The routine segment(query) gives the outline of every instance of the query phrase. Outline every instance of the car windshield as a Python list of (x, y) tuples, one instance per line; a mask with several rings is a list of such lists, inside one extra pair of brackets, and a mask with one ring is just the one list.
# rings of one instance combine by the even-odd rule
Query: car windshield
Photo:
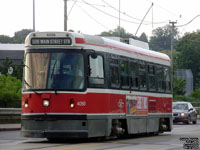
[(61, 89), (72, 90), (76, 90), (83, 89), (84, 85), (84, 66), (83, 55), (80, 53), (68, 52), (64, 52), (66, 53), (27, 53), (26, 57), (25, 66), (25, 70), (24, 81), (25, 83), (24, 88), (27, 89), (48, 89), (57, 90)]
[(178, 103), (180, 104), (173, 104), (173, 109), (180, 110), (188, 110), (188, 105), (186, 104), (182, 104)]

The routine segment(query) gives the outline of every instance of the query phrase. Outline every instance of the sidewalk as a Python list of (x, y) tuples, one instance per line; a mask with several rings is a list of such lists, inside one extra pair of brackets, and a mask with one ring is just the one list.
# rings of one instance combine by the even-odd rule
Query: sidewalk
[(0, 124), (0, 131), (7, 131), (20, 130), (21, 128), (21, 124), (17, 123), (15, 124)]

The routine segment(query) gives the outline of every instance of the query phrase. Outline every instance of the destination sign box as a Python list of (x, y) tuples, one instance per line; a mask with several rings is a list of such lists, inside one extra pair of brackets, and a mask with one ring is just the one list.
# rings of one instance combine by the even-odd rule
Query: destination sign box
[(71, 38), (32, 38), (31, 40), (31, 44), (34, 45), (71, 45), (72, 43), (72, 42)]

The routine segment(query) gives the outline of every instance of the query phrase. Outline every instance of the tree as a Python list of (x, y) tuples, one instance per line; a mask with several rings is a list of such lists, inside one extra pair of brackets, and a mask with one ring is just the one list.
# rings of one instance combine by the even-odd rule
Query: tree
[(1, 67), (0, 65), (0, 70), (1, 74), (5, 74), (5, 76), (8, 72), (8, 68), (12, 65), (12, 61), (8, 59), (10, 58), (6, 57), (6, 58), (3, 62)]
[(148, 37), (147, 36), (144, 32), (140, 35), (139, 40), (144, 42), (148, 42)]
[[(2, 108), (2, 106), (5, 107), (12, 107), (16, 106), (20, 107), (21, 92), (22, 82), (18, 79), (15, 77), (10, 76), (12, 75), (0, 75), (0, 103)], [(17, 105), (14, 105), (16, 101), (17, 99), (18, 101)]]
[(119, 25), (117, 28), (113, 30), (111, 30), (107, 31), (109, 32), (105, 31), (100, 34), (100, 36), (106, 36), (119, 37), (119, 33), (120, 33), (120, 37), (123, 38), (130, 38), (137, 39), (139, 38), (130, 33), (126, 32), (126, 31), (123, 27), (119, 27)]
[(180, 40), (177, 46), (177, 51), (179, 52), (177, 55), (177, 67), (181, 69), (191, 69), (193, 74), (194, 88), (195, 89), (200, 88), (200, 52), (200, 44), (199, 46), (200, 40), (200, 31), (196, 31), (198, 32), (189, 33), (185, 34)]
[[(154, 35), (150, 37), (150, 43), (149, 41), (150, 47), (150, 49), (157, 50), (155, 51), (166, 50), (170, 50), (171, 48), (171, 29), (170, 25), (167, 25), (163, 27), (159, 27), (154, 30), (153, 30), (152, 34)], [(176, 47), (178, 40), (178, 31), (176, 28), (174, 31), (174, 47)]]
[(14, 40), (10, 37), (5, 35), (0, 35), (0, 43), (12, 43), (13, 41)]
[(34, 30), (28, 29), (22, 29), (22, 30), (15, 32), (15, 34), (13, 38), (14, 43), (24, 43), (26, 36)]
[(9, 66), (10, 67), (14, 67), (12, 68), (14, 69), (13, 72), (12, 76), (16, 77), (21, 80), (22, 80), (23, 72), (23, 62), (22, 60), (21, 66), (14, 66), (12, 65), (12, 61), (7, 57), (6, 58), (3, 62), (2, 66), (0, 66), (0, 70), (1, 74), (7, 75), (8, 71)]
[(173, 92), (173, 96), (178, 95), (184, 95), (185, 93), (186, 81), (184, 79), (180, 78), (174, 78), (174, 85)]

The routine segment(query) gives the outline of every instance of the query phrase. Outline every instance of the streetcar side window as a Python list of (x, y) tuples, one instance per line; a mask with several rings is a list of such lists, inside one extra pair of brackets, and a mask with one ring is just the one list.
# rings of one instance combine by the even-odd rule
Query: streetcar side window
[(119, 63), (118, 59), (110, 58), (110, 75), (111, 87), (114, 88), (119, 88), (120, 87), (119, 72)]
[(169, 67), (164, 67), (164, 78), (165, 82), (166, 92), (170, 92), (171, 91), (171, 87), (170, 76), (170, 71)]
[(138, 65), (137, 61), (130, 61), (130, 83), (131, 89), (138, 89), (139, 84), (138, 81)]
[(164, 83), (164, 72), (163, 67), (158, 65), (156, 68), (157, 83), (159, 93), (160, 92), (164, 92), (165, 88)]
[(128, 68), (129, 70), (128, 65), (128, 60), (121, 60), (120, 63), (120, 72), (121, 86), (123, 89), (129, 89), (129, 73)]
[(103, 57), (101, 55), (97, 55), (97, 57), (95, 58), (90, 55), (89, 56), (89, 83), (92, 84), (102, 84), (100, 85), (104, 84), (104, 72)]
[(149, 64), (148, 67), (148, 79), (149, 85), (148, 83), (149, 87), (150, 92), (151, 91), (155, 91), (156, 89), (156, 85), (155, 70), (155, 66), (153, 64)]
[(139, 86), (140, 90), (147, 90), (146, 74), (146, 65), (144, 61), (140, 61), (139, 64)]

